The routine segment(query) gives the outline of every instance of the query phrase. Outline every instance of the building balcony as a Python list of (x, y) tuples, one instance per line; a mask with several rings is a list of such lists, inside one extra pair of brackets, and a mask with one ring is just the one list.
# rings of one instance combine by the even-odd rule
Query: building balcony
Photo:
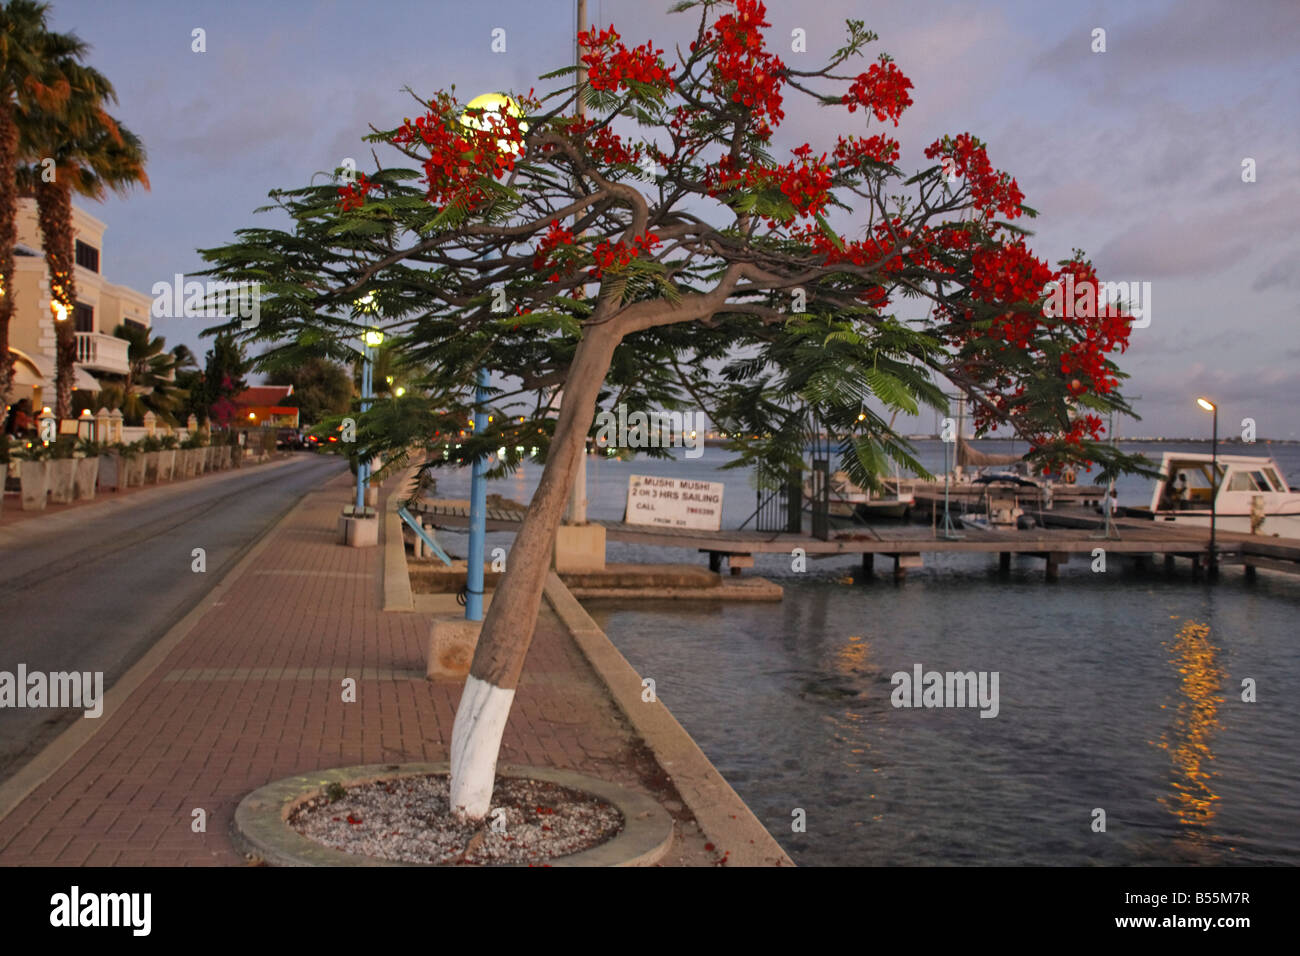
[(130, 344), (125, 340), (113, 336), (95, 332), (76, 332), (76, 363), (88, 371), (125, 375), (129, 368), (128, 350)]

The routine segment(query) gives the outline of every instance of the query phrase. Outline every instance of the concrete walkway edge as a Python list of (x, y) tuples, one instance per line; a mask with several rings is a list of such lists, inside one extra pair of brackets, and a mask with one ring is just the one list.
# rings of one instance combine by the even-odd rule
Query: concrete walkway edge
[(719, 853), (726, 853), (729, 866), (791, 866), (795, 864), (662, 702), (642, 701), (642, 679), (553, 571), (549, 572), (544, 595), (616, 703), (671, 779), (703, 830), (715, 844)]

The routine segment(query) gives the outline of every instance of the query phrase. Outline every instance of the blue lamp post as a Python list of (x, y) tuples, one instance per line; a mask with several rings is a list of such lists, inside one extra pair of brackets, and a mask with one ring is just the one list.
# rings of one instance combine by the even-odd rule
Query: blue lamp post
[[(483, 620), (484, 570), (486, 519), (486, 457), (480, 456), (475, 459), (472, 465), (467, 579), (466, 620), (477, 621)], [(516, 118), (522, 115), (519, 106), (509, 97), (500, 93), (487, 93), (471, 99), (459, 121), (468, 128), (489, 132), (494, 127), (479, 111), (508, 113)], [(474, 415), (474, 434), (481, 434), (488, 426), (486, 405), (489, 395), (489, 372), (481, 367), (476, 376)], [(502, 152), (508, 151), (518, 153), (523, 143), (502, 139), (497, 142)], [(521, 123), (519, 129), (522, 134), (527, 131), (527, 124)]]
[[(362, 391), (359, 410), (364, 413), (373, 400), (373, 350), (382, 344), (384, 336), (378, 329), (373, 328), (366, 331), (363, 336)], [(369, 480), (369, 462), (363, 462), (358, 456), (356, 494), (356, 514), (364, 514)]]
[[(486, 477), (487, 463), (485, 455), (475, 458), (472, 466), (467, 581), (466, 620), (481, 621), (483, 617), (484, 572), (486, 520)], [(488, 400), (489, 374), (486, 369), (478, 369), (476, 383), (473, 428), (474, 434), (481, 434), (488, 426), (486, 404)]]

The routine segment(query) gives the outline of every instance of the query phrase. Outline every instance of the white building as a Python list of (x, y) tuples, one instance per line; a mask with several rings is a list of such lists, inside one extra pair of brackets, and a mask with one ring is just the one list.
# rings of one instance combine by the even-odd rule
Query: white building
[[(126, 374), (129, 343), (112, 335), (118, 324), (133, 324), (149, 329), (151, 297), (132, 289), (110, 283), (103, 276), (105, 261), (103, 242), (106, 224), (74, 205), (76, 303), (73, 315), (66, 320), (75, 324), (77, 345), (74, 388), (98, 390), (97, 373)], [(15, 305), (9, 332), (9, 349), (14, 358), (14, 384), (8, 399), (12, 403), (27, 397), (35, 410), (55, 400), (56, 354), (56, 333), (48, 275), (43, 254), (35, 200), (21, 199), (18, 206), (14, 285)]]

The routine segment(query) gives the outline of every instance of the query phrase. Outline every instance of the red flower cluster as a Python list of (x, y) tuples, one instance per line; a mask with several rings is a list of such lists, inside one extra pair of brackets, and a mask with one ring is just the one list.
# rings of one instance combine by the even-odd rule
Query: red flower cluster
[[(797, 216), (809, 217), (821, 211), (828, 201), (833, 174), (825, 153), (818, 158), (813, 158), (811, 145), (806, 144), (791, 151), (796, 158), (789, 163), (774, 167), (751, 165), (741, 175), (735, 172), (729, 155), (723, 155), (715, 166), (707, 171), (705, 179), (708, 194), (715, 197), (739, 188), (756, 189), (777, 188), (792, 202), (795, 212), (783, 223), (787, 225)], [(769, 221), (769, 225), (776, 226), (775, 222)]]
[(763, 141), (770, 137), (773, 126), (779, 125), (784, 118), (782, 88), (785, 79), (786, 67), (779, 57), (767, 51), (761, 29), (771, 25), (765, 19), (766, 9), (761, 0), (735, 0), (735, 13), (720, 16), (704, 35), (703, 41), (706, 46), (716, 45), (717, 50), (710, 67), (721, 90), (733, 101), (749, 109), (757, 122), (755, 133)]
[(848, 106), (849, 112), (855, 112), (859, 105), (872, 112), (880, 122), (891, 118), (897, 127), (899, 115), (913, 102), (907, 92), (914, 85), (886, 55), (882, 54), (879, 62), (857, 77), (841, 101)]
[[(1061, 357), (1060, 370), (1062, 375), (1074, 377), (1084, 386), (1079, 391), (1091, 389), (1102, 395), (1111, 391), (1119, 384), (1107, 367), (1106, 356), (1113, 351), (1126, 352), (1132, 327), (1132, 318), (1117, 308), (1099, 308), (1089, 316), (1061, 317), (1057, 320), (1080, 327), (1084, 337), (1073, 342)], [(1082, 287), (1083, 283), (1097, 284), (1096, 272), (1089, 263), (1073, 260), (1063, 264), (1052, 278), (1060, 283), (1069, 274), (1073, 276), (1075, 287)]]
[(999, 304), (1033, 303), (1040, 300), (1045, 286), (1054, 278), (1054, 273), (1047, 264), (1033, 256), (1022, 239), (993, 248), (976, 250), (972, 256), (972, 270), (971, 289), (975, 298), (988, 303)]
[[(985, 330), (979, 325), (958, 325), (952, 336), (959, 345), (990, 337), (1000, 342), (996, 350), (1019, 349), (1045, 362), (1050, 354), (1065, 390), (1072, 399), (1089, 393), (1101, 395), (1112, 392), (1118, 383), (1107, 357), (1110, 352), (1126, 350), (1132, 319), (1113, 310), (1100, 309), (1070, 316), (1044, 315), (1044, 287), (1069, 275), (1080, 285), (1097, 281), (1091, 264), (1080, 261), (1065, 262), (1055, 271), (1029, 253), (1022, 240), (988, 249), (977, 249), (972, 255), (971, 291), (974, 299), (1009, 310), (993, 319)], [(1025, 414), (1030, 408), (1026, 384), (1017, 384), (1006, 370), (990, 374), (975, 362), (966, 369), (989, 393), (989, 401), (1006, 415)], [(1085, 439), (1098, 440), (1103, 430), (1102, 418), (1094, 414), (1078, 415), (1059, 431), (1031, 437), (1037, 448), (1060, 441), (1077, 446)], [(993, 412), (987, 408), (977, 414), (977, 425), (993, 423)], [(967, 321), (975, 318), (973, 311), (963, 310)]]
[(594, 279), (600, 279), (606, 270), (613, 268), (624, 268), (640, 254), (651, 255), (653, 248), (662, 241), (652, 233), (648, 232), (643, 235), (634, 238), (630, 246), (622, 242), (612, 243), (608, 240), (603, 240), (591, 251), (597, 266), (587, 274)]
[(412, 122), (408, 121), (392, 136), (395, 145), (425, 144), (430, 154), (423, 164), (430, 202), (441, 208), (460, 201), (470, 210), (486, 202), (488, 193), (477, 184), (480, 176), (491, 175), (498, 180), (515, 166), (515, 150), (524, 138), (520, 120), (505, 110), (481, 113), (478, 122), (487, 129), (475, 129), (460, 122), (453, 99), (445, 92), (437, 96), (436, 109)]
[(639, 145), (629, 148), (624, 142), (609, 126), (601, 126), (592, 138), (589, 133), (596, 124), (595, 121), (570, 123), (567, 130), (570, 136), (588, 139), (587, 148), (592, 155), (606, 165), (633, 164), (640, 163), (643, 148)]
[(665, 68), (661, 50), (654, 49), (650, 41), (631, 50), (620, 42), (620, 36), (612, 25), (596, 34), (592, 31), (580, 31), (577, 36), (580, 47), (589, 50), (580, 57), (588, 69), (588, 81), (592, 88), (605, 91), (629, 88), (628, 80), (669, 90), (676, 89), (671, 74), (672, 68)]
[[(571, 229), (561, 226), (558, 220), (553, 220), (549, 227), (547, 232), (540, 242), (533, 259), (532, 263), (534, 270), (541, 271), (547, 268), (550, 261), (552, 251), (561, 245), (573, 245), (574, 235)], [(558, 282), (560, 278), (559, 272), (553, 272), (548, 281)]]
[(899, 141), (876, 134), (866, 139), (851, 135), (849, 137), (839, 136), (832, 155), (841, 169), (858, 169), (867, 161), (889, 164), (896, 163), (900, 155)]
[(977, 249), (972, 256), (971, 292), (975, 299), (996, 306), (1016, 307), (994, 319), (986, 334), (1005, 342), (1007, 347), (1026, 349), (1030, 347), (1041, 325), (1039, 312), (1022, 307), (1040, 301), (1044, 287), (1053, 277), (1053, 272), (1047, 264), (1034, 257), (1021, 239), (1015, 242), (992, 248)]
[(343, 212), (361, 208), (364, 204), (365, 198), (371, 189), (375, 188), (376, 184), (367, 180), (363, 172), (356, 182), (344, 187), (340, 187), (337, 191), (340, 198), (338, 204)]
[[(1104, 431), (1104, 425), (1102, 417), (1090, 413), (1074, 418), (1069, 427), (1060, 437), (1067, 445), (1080, 446), (1085, 435), (1094, 441), (1100, 440)], [(1037, 445), (1047, 444), (1047, 436), (1038, 436)], [(1055, 468), (1056, 463), (1051, 463), (1048, 467)], [(1080, 388), (1075, 394), (1081, 393), (1084, 389)], [(1083, 466), (1087, 467), (1091, 463), (1085, 462)]]
[(954, 139), (946, 136), (936, 141), (925, 150), (926, 157), (932, 159), (943, 157), (952, 159), (955, 172), (969, 183), (974, 207), (985, 214), (995, 209), (1008, 218), (1015, 218), (1021, 215), (1020, 205), (1024, 198), (1015, 180), (1007, 173), (994, 170), (987, 157), (984, 144), (967, 133), (962, 133)]

